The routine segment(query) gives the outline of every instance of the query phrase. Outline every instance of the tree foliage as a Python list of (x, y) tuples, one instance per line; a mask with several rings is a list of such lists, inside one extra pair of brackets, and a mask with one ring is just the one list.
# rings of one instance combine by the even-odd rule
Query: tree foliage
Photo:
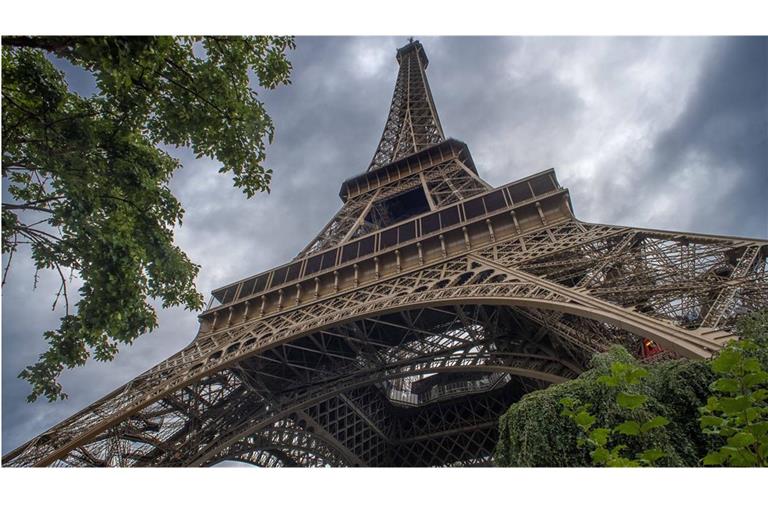
[(583, 434), (577, 441), (577, 446), (593, 448), (589, 451), (592, 463), (599, 466), (624, 467), (652, 466), (658, 459), (666, 456), (665, 452), (658, 448), (650, 448), (635, 454), (626, 454), (627, 445), (621, 442), (627, 438), (643, 436), (668, 424), (669, 420), (660, 415), (650, 416), (643, 407), (648, 400), (648, 396), (637, 390), (639, 384), (648, 374), (647, 370), (634, 363), (615, 361), (610, 365), (610, 374), (598, 377), (597, 382), (613, 390), (617, 406), (625, 411), (630, 418), (614, 426), (598, 426), (596, 417), (590, 413), (591, 404), (582, 404), (578, 399), (567, 397), (561, 399), (560, 403), (563, 407), (561, 415), (571, 419), (581, 429)]
[(768, 314), (764, 313), (747, 318), (742, 325), (744, 338), (732, 341), (711, 361), (711, 366), (718, 378), (709, 386), (713, 393), (701, 409), (700, 423), (704, 432), (720, 439), (720, 446), (705, 456), (702, 462), (706, 465), (715, 465), (757, 467), (768, 467), (768, 373), (765, 361), (768, 350), (766, 339), (768, 329), (760, 329), (760, 325), (768, 326)]
[(738, 322), (738, 340), (732, 340), (714, 359), (707, 361), (676, 360), (658, 363), (639, 368), (626, 350), (616, 346), (592, 359), (592, 369), (570, 381), (528, 394), (511, 406), (499, 420), (500, 434), (495, 457), (496, 463), (503, 466), (647, 465), (658, 456), (657, 465), (680, 466), (718, 465), (729, 466), (766, 466), (768, 456), (768, 311), (747, 314)]
[[(499, 439), (494, 459), (499, 466), (527, 466), (562, 467), (605, 465), (608, 460), (595, 462), (591, 453), (597, 447), (588, 441), (578, 441), (585, 438), (584, 429), (563, 413), (562, 399), (573, 400), (571, 410), (579, 412), (583, 404), (590, 404), (587, 414), (594, 418), (590, 431), (602, 428), (609, 431), (596, 434), (609, 453), (617, 446), (624, 446), (612, 455), (617, 463), (631, 464), (617, 458), (634, 458), (643, 453), (651, 457), (642, 457), (648, 462), (660, 453), (665, 454), (652, 462), (658, 466), (695, 466), (713, 445), (698, 426), (698, 408), (704, 404), (709, 393), (708, 386), (714, 377), (706, 362), (681, 360), (662, 362), (644, 367), (648, 374), (630, 384), (618, 376), (618, 386), (611, 387), (609, 379), (626, 369), (635, 368), (635, 360), (623, 347), (615, 346), (606, 352), (593, 357), (592, 368), (575, 379), (526, 395), (502, 416), (499, 423)], [(662, 428), (651, 427), (659, 416), (670, 422)], [(635, 425), (636, 421), (642, 435), (631, 435)], [(618, 402), (619, 393), (629, 395)], [(642, 425), (646, 425), (646, 432), (642, 432)]]
[[(228, 173), (248, 197), (269, 189), (272, 170), (263, 166), (266, 144), (272, 141), (274, 126), (250, 81), (266, 89), (288, 83), (291, 67), (284, 53), (295, 45), (290, 37), (4, 37), (2, 41), (2, 174), (9, 201), (2, 204), (2, 251), (8, 255), (3, 275), (4, 284), (15, 252), (23, 245), (29, 246), (36, 270), (51, 269), (58, 273), (62, 284), (53, 306), (63, 303), (64, 315), (57, 330), (44, 333), (49, 345), (38, 361), (19, 374), (33, 385), (28, 401), (44, 395), (50, 400), (66, 397), (57, 379), (64, 368), (83, 365), (89, 357), (111, 361), (122, 342), (127, 344), (156, 326), (156, 313), (147, 301), (158, 298), (164, 307), (180, 305), (193, 310), (202, 308), (202, 298), (193, 285), (199, 268), (174, 244), (172, 228), (182, 220), (183, 209), (168, 187), (169, 180), (180, 164), (160, 146), (189, 146), (197, 157), (211, 157), (221, 162), (220, 173)], [(51, 62), (51, 55), (92, 73), (99, 91), (88, 98), (70, 90), (62, 72)], [(73, 274), (82, 281), (75, 303), (70, 285)]]

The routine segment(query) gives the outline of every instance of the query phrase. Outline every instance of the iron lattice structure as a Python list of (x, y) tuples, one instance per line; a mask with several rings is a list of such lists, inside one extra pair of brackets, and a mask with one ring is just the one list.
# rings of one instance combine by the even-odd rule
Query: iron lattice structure
[(429, 466), (490, 464), (497, 435), (497, 417), (524, 393), (578, 376), (592, 354), (618, 342), (637, 354), (648, 339), (664, 349), (664, 357), (709, 358), (729, 338), (738, 315), (768, 307), (767, 241), (584, 223), (574, 217), (567, 189), (561, 187), (552, 169), (494, 189), (480, 178), (465, 143), (444, 137), (426, 78), (427, 57), (418, 41), (397, 50), (400, 69), (385, 130), (368, 171), (344, 182), (340, 195), (345, 204), (314, 240), (290, 263), (216, 290), (194, 341), (181, 351), (75, 415), (5, 456), (5, 466), (204, 466), (235, 459), (261, 466)]

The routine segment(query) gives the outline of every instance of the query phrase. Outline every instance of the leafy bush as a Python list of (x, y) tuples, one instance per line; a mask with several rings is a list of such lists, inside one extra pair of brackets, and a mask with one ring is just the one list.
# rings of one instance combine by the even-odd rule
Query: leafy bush
[(766, 338), (768, 315), (759, 313), (746, 318), (740, 326), (744, 339), (734, 340), (712, 360), (711, 367), (719, 378), (711, 384), (712, 395), (701, 409), (702, 415), (699, 422), (704, 433), (719, 438), (720, 446), (708, 454), (703, 460), (704, 465), (716, 465), (757, 467), (768, 467), (768, 374), (766, 362), (768, 351), (768, 342)]
[[(616, 346), (592, 359), (592, 368), (574, 380), (526, 395), (500, 418), (500, 436), (494, 460), (500, 466), (589, 466), (595, 464), (634, 465), (633, 459), (622, 454), (665, 454), (656, 461), (657, 465), (678, 466), (721, 465), (734, 466), (768, 466), (768, 310), (745, 315), (738, 324), (739, 341), (733, 341), (710, 361), (670, 361), (647, 366), (647, 374), (631, 383), (627, 380), (636, 361), (624, 348)], [(634, 431), (656, 417), (662, 417), (670, 421), (664, 428), (653, 428), (642, 434), (613, 439), (616, 433)], [(618, 398), (622, 384), (632, 386), (630, 400)], [(623, 370), (625, 374), (623, 383), (617, 373)], [(647, 457), (640, 465), (651, 462)]]
[(649, 397), (638, 390), (639, 385), (649, 372), (635, 363), (612, 362), (609, 375), (603, 375), (598, 378), (598, 382), (615, 391), (614, 397), (617, 405), (633, 418), (614, 426), (599, 426), (594, 415), (590, 414), (591, 404), (582, 404), (577, 400), (569, 397), (559, 400), (563, 408), (561, 415), (570, 418), (584, 432), (577, 442), (578, 447), (587, 446), (591, 448), (590, 455), (594, 465), (613, 467), (627, 467), (650, 466), (668, 454), (657, 448), (651, 448), (636, 454), (627, 454), (627, 445), (622, 443), (625, 439), (646, 436), (653, 431), (668, 424), (670, 420), (658, 415), (650, 417), (644, 407)]
[(695, 466), (714, 446), (712, 441), (701, 433), (698, 420), (698, 408), (704, 405), (709, 394), (708, 386), (715, 378), (706, 362), (681, 360), (658, 363), (647, 367), (648, 375), (634, 385), (633, 394), (648, 396), (641, 410), (631, 410), (621, 406), (616, 399), (618, 390), (605, 385), (605, 378), (612, 375), (611, 368), (615, 363), (632, 364), (636, 361), (623, 347), (615, 346), (608, 351), (595, 356), (592, 361), (592, 369), (573, 380), (531, 393), (513, 405), (500, 419), (500, 436), (495, 455), (496, 464), (502, 466), (591, 466), (590, 446), (579, 446), (579, 439), (583, 438), (582, 429), (568, 417), (561, 416), (563, 399), (571, 399), (580, 404), (592, 404), (590, 409), (596, 424), (617, 426), (629, 421), (647, 422), (660, 415), (670, 421), (664, 428), (653, 429), (641, 436), (623, 436), (620, 443), (626, 445), (626, 453), (639, 454), (651, 449), (660, 450), (667, 455), (654, 463), (661, 466)]

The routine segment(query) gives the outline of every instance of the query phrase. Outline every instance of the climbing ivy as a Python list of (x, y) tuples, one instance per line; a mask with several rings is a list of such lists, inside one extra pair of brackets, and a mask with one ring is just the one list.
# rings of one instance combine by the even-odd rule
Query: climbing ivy
[(622, 444), (622, 440), (631, 437), (643, 436), (670, 423), (664, 416), (656, 415), (647, 420), (648, 415), (643, 406), (648, 400), (648, 396), (635, 390), (642, 379), (648, 375), (648, 371), (635, 364), (615, 361), (610, 365), (611, 374), (598, 377), (597, 381), (616, 391), (615, 399), (618, 406), (626, 411), (628, 416), (633, 417), (613, 427), (596, 427), (597, 418), (589, 412), (592, 404), (583, 404), (577, 399), (566, 397), (559, 400), (563, 408), (561, 415), (573, 420), (582, 431), (583, 435), (576, 441), (579, 447), (587, 446), (591, 448), (590, 454), (592, 462), (596, 465), (612, 467), (625, 467), (652, 466), (654, 462), (667, 455), (664, 451), (657, 448), (649, 448), (637, 454), (623, 455), (628, 445)]
[[(635, 358), (623, 347), (615, 346), (606, 352), (593, 357), (590, 369), (575, 379), (527, 395), (509, 408), (499, 421), (499, 439), (494, 458), (498, 466), (537, 466), (554, 467), (591, 466), (595, 464), (590, 453), (596, 447), (588, 442), (578, 442), (585, 437), (584, 430), (570, 418), (562, 415), (564, 399), (574, 399), (572, 410), (576, 410), (584, 404), (591, 404), (587, 412), (595, 418), (594, 428), (615, 428), (633, 420), (641, 426), (659, 415), (670, 422), (662, 428), (652, 428), (635, 436), (612, 431), (605, 444), (612, 449), (618, 444), (627, 446), (616, 455), (639, 454), (656, 449), (666, 454), (652, 462), (658, 466), (695, 466), (715, 445), (712, 439), (701, 432), (698, 420), (698, 409), (705, 404), (709, 393), (708, 386), (715, 378), (707, 362), (682, 360), (661, 362), (644, 368), (648, 372), (630, 386), (611, 387), (609, 378), (629, 367), (635, 367)], [(622, 406), (637, 400), (634, 395), (647, 396), (639, 408), (632, 409)], [(629, 393), (630, 399), (619, 404), (617, 397), (620, 392)], [(630, 431), (634, 430), (631, 423), (621, 428)]]

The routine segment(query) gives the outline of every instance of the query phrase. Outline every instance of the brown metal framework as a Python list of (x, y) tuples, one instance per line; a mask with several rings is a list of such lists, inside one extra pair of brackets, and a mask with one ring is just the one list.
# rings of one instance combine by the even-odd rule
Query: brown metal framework
[(708, 358), (724, 344), (740, 314), (768, 307), (768, 245), (766, 241), (585, 223), (574, 218), (568, 194), (551, 169), (495, 189), (480, 179), (466, 145), (444, 137), (426, 79), (426, 56), (418, 41), (397, 50), (400, 67), (389, 118), (369, 171), (342, 184), (343, 206), (315, 239), (290, 263), (214, 291), (209, 308), (200, 316), (201, 330), (189, 346), (87, 408), (8, 454), (2, 462), (10, 466), (202, 466), (233, 459), (261, 466), (395, 466), (490, 465), (499, 414), (525, 393), (578, 376), (592, 354), (618, 342), (637, 354), (646, 337), (664, 348), (666, 357)]

